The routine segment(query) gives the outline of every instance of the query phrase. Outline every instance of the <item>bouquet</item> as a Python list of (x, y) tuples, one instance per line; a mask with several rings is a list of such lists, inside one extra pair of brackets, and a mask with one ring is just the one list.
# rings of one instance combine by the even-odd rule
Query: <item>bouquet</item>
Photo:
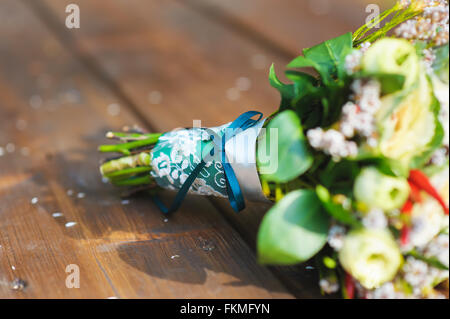
[[(119, 157), (108, 159), (100, 166), (101, 174), (115, 185), (147, 190), (164, 213), (172, 213), (179, 207), (186, 193), (226, 197), (237, 212), (245, 206), (245, 201), (273, 201), (273, 205), (263, 218), (257, 238), (257, 250), (260, 263), (272, 265), (294, 265), (314, 258), (320, 273), (319, 285), (325, 294), (341, 291), (345, 298), (433, 298), (448, 297), (449, 259), (449, 118), (449, 9), (447, 0), (403, 0), (357, 30), (308, 48), (288, 65), (285, 74), (290, 83), (280, 81), (272, 65), (268, 81), (280, 92), (281, 102), (278, 111), (264, 119), (255, 111), (245, 113), (233, 122), (214, 128), (197, 127), (164, 133), (146, 133), (133, 129), (122, 132), (109, 132), (106, 137), (120, 140), (118, 144), (100, 146), (100, 151), (120, 153)], [(162, 187), (178, 192), (172, 206), (166, 207), (156, 196)], [(299, 71), (308, 67), (308, 72)]]

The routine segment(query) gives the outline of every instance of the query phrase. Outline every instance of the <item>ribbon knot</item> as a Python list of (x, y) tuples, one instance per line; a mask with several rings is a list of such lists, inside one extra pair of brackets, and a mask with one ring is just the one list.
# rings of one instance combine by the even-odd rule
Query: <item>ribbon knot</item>
[[(223, 167), (226, 184), (227, 194), (231, 205), (234, 210), (238, 212), (245, 208), (245, 204), (242, 192), (238, 181), (233, 169), (226, 156), (225, 147), (226, 142), (241, 132), (257, 124), (261, 120), (263, 113), (255, 111), (249, 111), (242, 114), (231, 123), (225, 130), (224, 134), (220, 136), (215, 132), (210, 129), (205, 129), (210, 135), (210, 143), (202, 153), (202, 159), (188, 177), (178, 192), (170, 208), (167, 208), (158, 197), (153, 196), (153, 200), (160, 210), (165, 214), (169, 214), (174, 212), (180, 207), (192, 184), (198, 175), (208, 162), (213, 160), (213, 156), (218, 154)], [(258, 119), (253, 119), (256, 115)]]

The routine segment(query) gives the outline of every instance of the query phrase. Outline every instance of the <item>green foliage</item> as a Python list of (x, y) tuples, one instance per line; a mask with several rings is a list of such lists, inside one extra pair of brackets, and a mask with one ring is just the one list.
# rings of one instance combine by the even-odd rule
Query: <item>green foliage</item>
[(433, 51), (435, 55), (435, 59), (432, 67), (434, 71), (438, 76), (441, 80), (447, 83), (449, 82), (449, 46), (447, 43), (446, 45), (435, 48)]
[(330, 192), (337, 193), (348, 195), (352, 193), (353, 183), (360, 171), (360, 167), (356, 161), (343, 160), (339, 162), (331, 161), (321, 170), (320, 169), (319, 178), (320, 184), (327, 188)]
[(433, 137), (428, 144), (426, 149), (423, 153), (416, 156), (412, 159), (410, 166), (415, 169), (422, 168), (430, 159), (432, 155), (436, 150), (442, 146), (443, 138), (444, 140), (445, 133), (444, 129), (439, 119), (440, 109), (440, 104), (436, 97), (433, 94), (432, 101), (430, 106), (430, 110), (434, 113), (435, 117), (435, 132)]
[(326, 211), (336, 220), (344, 224), (356, 227), (360, 226), (360, 222), (353, 213), (349, 210), (344, 208), (342, 204), (337, 203), (333, 201), (329, 192), (325, 187), (320, 185), (316, 187), (316, 193), (318, 197), (322, 203)]
[(272, 87), (276, 88), (276, 89), (280, 92), (281, 98), (280, 110), (286, 109), (290, 106), (290, 102), (295, 96), (295, 94), (294, 85), (290, 84), (285, 84), (280, 81), (277, 76), (275, 72), (274, 65), (272, 64), (270, 68), (269, 75), (269, 81)]
[(391, 94), (396, 92), (400, 90), (404, 87), (406, 76), (399, 74), (374, 73), (371, 74), (367, 73), (362, 73), (362, 77), (371, 77), (377, 79), (381, 85), (381, 90), (382, 94)]
[[(345, 76), (344, 63), (342, 63), (347, 55), (352, 49), (352, 33), (346, 33), (346, 34), (324, 42), (311, 48), (304, 49), (303, 52), (305, 59), (313, 62), (317, 71), (321, 74), (322, 81), (326, 84), (333, 81), (336, 78), (341, 79)], [(288, 65), (288, 67), (295, 68), (301, 67), (294, 64), (295, 60)]]
[(303, 50), (303, 56), (299, 56), (289, 63), (287, 67), (292, 69), (307, 68), (313, 68), (320, 77), (316, 78), (307, 73), (291, 70), (286, 71), (286, 76), (293, 84), (284, 84), (277, 78), (273, 65), (270, 70), (269, 77), (270, 84), (279, 91), (282, 97), (279, 111), (290, 109), (294, 110), (300, 118), (303, 124), (304, 129), (307, 129), (318, 126), (328, 126), (336, 121), (341, 111), (342, 105), (345, 103), (349, 93), (349, 79), (344, 69), (344, 60), (346, 56), (352, 49), (352, 36), (350, 32), (334, 39), (329, 40), (310, 48)]
[(447, 266), (440, 262), (438, 258), (434, 257), (427, 257), (421, 254), (414, 250), (412, 250), (407, 254), (417, 259), (425, 262), (431, 266), (437, 268), (437, 269), (446, 270), (448, 271), (449, 269)]
[[(313, 161), (313, 157), (309, 149), (302, 127), (300, 120), (296, 114), (289, 109), (278, 114), (271, 120), (266, 128), (266, 133), (265, 137), (267, 146), (271, 140), (271, 134), (277, 134), (277, 151), (272, 150), (272, 144), (269, 153), (270, 163), (278, 163), (276, 171), (270, 174), (261, 174), (262, 179), (272, 182), (285, 183), (297, 178), (311, 167)], [(267, 158), (266, 154), (261, 153), (267, 150), (260, 147), (257, 149), (258, 154), (257, 159), (259, 168), (264, 167), (265, 163), (260, 162), (262, 158)]]
[(260, 227), (258, 235), (257, 244), (258, 254), (260, 262), (264, 264), (281, 265), (290, 265), (302, 262), (308, 260), (321, 250), (326, 243), (330, 218), (324, 210), (320, 201), (313, 190), (297, 190), (290, 193), (279, 202), (271, 208), (264, 218)]
[[(386, 36), (388, 32), (397, 26), (406, 21), (413, 18), (421, 13), (423, 9), (415, 4), (416, 0), (412, 0), (412, 4), (405, 8), (398, 2), (391, 8), (385, 11), (361, 27), (353, 33), (353, 39), (355, 47), (357, 47), (361, 44), (365, 42), (370, 42), (372, 43), (377, 40)], [(392, 17), (392, 19), (384, 24), (381, 28), (377, 27), (382, 22), (388, 18), (388, 17)]]

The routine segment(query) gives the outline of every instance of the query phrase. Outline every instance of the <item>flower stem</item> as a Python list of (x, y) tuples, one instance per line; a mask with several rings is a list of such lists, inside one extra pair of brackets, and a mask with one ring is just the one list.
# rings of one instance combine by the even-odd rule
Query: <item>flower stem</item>
[(125, 143), (110, 145), (102, 145), (98, 148), (100, 152), (110, 152), (121, 153), (123, 156), (109, 160), (104, 163), (100, 166), (100, 173), (105, 177), (113, 184), (117, 186), (138, 186), (154, 184), (154, 180), (149, 173), (152, 170), (150, 149), (157, 143), (159, 138), (163, 134), (159, 133), (144, 134), (133, 132), (107, 132), (106, 138), (117, 139), (121, 141), (125, 141)]
[(99, 146), (99, 151), (102, 152), (112, 152), (121, 153), (124, 155), (131, 155), (131, 151), (132, 149), (136, 149), (142, 147), (153, 145), (157, 142), (161, 134), (157, 133), (159, 134), (151, 134), (151, 136), (144, 139), (134, 141), (120, 144), (110, 145), (103, 145)]
[(153, 169), (150, 167), (137, 167), (135, 168), (129, 168), (118, 171), (116, 171), (106, 174), (104, 174), (104, 176), (111, 180), (118, 179), (124, 179), (125, 177), (129, 177), (137, 175), (142, 173), (149, 172)]
[(119, 186), (139, 186), (144, 185), (153, 184), (154, 182), (150, 175), (144, 175), (146, 176), (134, 177), (123, 180), (113, 180), (110, 182), (114, 185)]
[[(415, 17), (423, 12), (424, 7), (414, 1), (405, 9), (398, 1), (392, 8), (385, 11), (364, 25), (356, 31), (353, 35), (354, 47), (359, 47), (362, 43), (367, 42), (373, 42), (384, 36), (391, 30), (402, 23), (406, 21)], [(379, 28), (375, 31), (366, 36), (367, 33), (372, 30), (384, 20), (389, 17), (392, 13), (395, 13), (391, 20), (386, 23), (383, 27)]]

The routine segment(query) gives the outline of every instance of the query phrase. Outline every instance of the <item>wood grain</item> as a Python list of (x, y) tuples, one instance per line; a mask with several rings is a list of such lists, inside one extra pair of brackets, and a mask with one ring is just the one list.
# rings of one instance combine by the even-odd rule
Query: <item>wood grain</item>
[[(269, 114), (276, 109), (279, 101), (278, 93), (268, 85), (267, 72), (269, 63), (274, 61), (280, 66), (287, 63), (286, 59), (280, 58), (259, 45), (250, 41), (245, 37), (230, 31), (222, 25), (213, 23), (199, 13), (173, 1), (161, 3), (154, 1), (143, 1), (110, 1), (106, 8), (94, 2), (80, 1), (80, 8), (85, 10), (83, 27), (74, 36), (70, 43), (80, 55), (90, 55), (132, 103), (154, 131), (164, 131), (174, 127), (191, 126), (194, 119), (201, 119), (204, 125), (218, 125), (231, 120), (239, 114), (249, 109), (249, 105), (256, 105), (255, 108)], [(267, 207), (252, 206), (238, 215), (232, 211), (227, 201), (212, 199), (213, 205), (219, 209), (250, 245), (254, 247), (257, 229)], [(317, 284), (317, 273), (308, 269), (304, 265), (299, 268), (275, 268), (275, 273), (297, 297), (320, 297)], [(241, 99), (231, 102), (226, 96), (227, 89), (234, 86), (237, 78), (242, 75), (251, 80), (251, 89), (241, 93)], [(64, 9), (65, 1), (45, 1), (59, 21), (64, 17), (57, 13)], [(148, 102), (148, 94), (154, 90), (160, 91), (163, 97), (161, 104), (154, 105)], [(266, 67), (258, 70), (251, 62), (254, 55), (266, 58)], [(132, 31), (120, 32), (122, 23), (128, 26), (134, 23)]]
[[(38, 18), (42, 19), (39, 9), (24, 1), (3, 0), (0, 4), (0, 36), (6, 40), (0, 43), (0, 123), (2, 129), (0, 144), (11, 151), (0, 157), (0, 298), (104, 298), (108, 297), (133, 298), (186, 298), (193, 297), (216, 298), (259, 298), (290, 297), (286, 290), (267, 269), (258, 265), (251, 250), (238, 234), (206, 199), (195, 197), (188, 199), (179, 213), (167, 222), (146, 197), (134, 198), (128, 206), (121, 203), (117, 190), (102, 183), (96, 168), (101, 157), (96, 151), (96, 146), (104, 141), (103, 134), (109, 128), (118, 128), (127, 123), (145, 125), (147, 120), (136, 117), (136, 112), (120, 90), (116, 92), (109, 81), (83, 57), (58, 36), (60, 30), (49, 30)], [(69, 263), (80, 266), (81, 286), (78, 290), (65, 287), (66, 267)], [(11, 290), (9, 284), (16, 277), (26, 280), (28, 286), (22, 291)], [(120, 104), (120, 116), (111, 116), (107, 106), (112, 103)], [(53, 212), (62, 212), (62, 217), (52, 217)], [(139, 68), (135, 72), (146, 74), (147, 70)], [(98, 27), (102, 29), (102, 22), (93, 19)], [(30, 203), (33, 197), (39, 198), (37, 204)], [(74, 226), (66, 228), (67, 222), (76, 222)], [(111, 55), (118, 54), (113, 50), (109, 50)]]
[(280, 1), (266, 0), (231, 0), (227, 1), (215, 0), (177, 0), (184, 4), (220, 23), (229, 27), (240, 33), (245, 35), (278, 54), (290, 58), (298, 55), (304, 48), (308, 48), (321, 42), (348, 32), (352, 32), (365, 23), (366, 18), (372, 11), (365, 11), (369, 4), (378, 4), (381, 11), (391, 6), (396, 0), (380, 0), (375, 2), (371, 0), (284, 0)]

